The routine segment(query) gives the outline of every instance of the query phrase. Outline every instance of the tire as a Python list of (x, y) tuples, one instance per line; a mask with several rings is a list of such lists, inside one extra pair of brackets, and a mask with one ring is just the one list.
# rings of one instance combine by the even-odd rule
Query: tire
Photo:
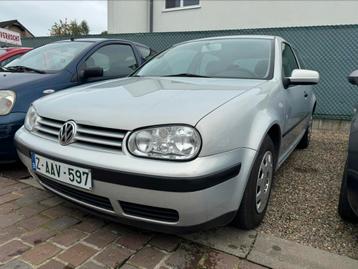
[(338, 212), (342, 219), (343, 219), (350, 222), (357, 223), (358, 221), (358, 217), (353, 211), (348, 200), (347, 185), (347, 164), (345, 165), (344, 174), (342, 180), (341, 188), (340, 192), (338, 208)]
[[(237, 227), (244, 229), (252, 229), (258, 226), (262, 221), (266, 212), (271, 190), (276, 161), (275, 150), (274, 145), (270, 137), (267, 136), (264, 140), (252, 168), (247, 184), (239, 209), (237, 214), (232, 224)], [(261, 190), (262, 196), (262, 201), (258, 204), (257, 195)], [(268, 168), (264, 174), (263, 169), (265, 167), (265, 160)], [(268, 181), (268, 185), (264, 184)], [(266, 172), (267, 177), (264, 176)], [(260, 184), (260, 182), (264, 183)]]
[(304, 149), (308, 148), (311, 139), (312, 129), (313, 117), (311, 113), (309, 123), (307, 127), (304, 135), (301, 140), (297, 146), (298, 149)]

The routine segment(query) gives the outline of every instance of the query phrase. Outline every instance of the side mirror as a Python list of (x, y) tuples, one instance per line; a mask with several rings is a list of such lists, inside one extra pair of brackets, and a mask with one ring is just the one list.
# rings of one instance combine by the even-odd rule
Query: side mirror
[(348, 77), (348, 80), (351, 84), (356, 85), (358, 85), (358, 70), (353, 71)]
[(286, 78), (287, 80), (288, 85), (313, 85), (318, 83), (320, 78), (319, 73), (316, 71), (301, 69), (294, 69), (290, 77)]
[(90, 67), (92, 68), (87, 68), (80, 71), (80, 76), (81, 80), (84, 80), (89, 78), (102, 77), (103, 75), (103, 68), (97, 67)]

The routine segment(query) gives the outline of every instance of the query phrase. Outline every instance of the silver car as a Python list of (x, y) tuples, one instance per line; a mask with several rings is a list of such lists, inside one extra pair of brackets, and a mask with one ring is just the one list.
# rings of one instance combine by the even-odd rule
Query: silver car
[(177, 232), (188, 231), (233, 223), (240, 228), (251, 229), (259, 225), (265, 215), (275, 172), (296, 147), (305, 148), (309, 144), (313, 112), (316, 106), (316, 99), (311, 86), (319, 82), (319, 74), (313, 71), (301, 69), (300, 64), (290, 45), (280, 37), (268, 36), (233, 36), (202, 39), (178, 44), (158, 55), (143, 66), (130, 77), (80, 86), (45, 97), (33, 103), (28, 112), (24, 126), (15, 134), (19, 157), (43, 187), (95, 213), (107, 216), (131, 225), (167, 232)]

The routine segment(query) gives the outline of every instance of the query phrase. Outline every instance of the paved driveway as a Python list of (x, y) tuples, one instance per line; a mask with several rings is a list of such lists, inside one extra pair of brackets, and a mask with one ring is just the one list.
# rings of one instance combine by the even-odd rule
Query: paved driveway
[(123, 268), (127, 269), (140, 268), (239, 268), (265, 268), (232, 255), (201, 245), (195, 244), (175, 236), (171, 236), (143, 231), (117, 224), (94, 218), (75, 208), (63, 200), (49, 193), (23, 183), (17, 180), (0, 177), (0, 269), (47, 268), (51, 269), (64, 268)]

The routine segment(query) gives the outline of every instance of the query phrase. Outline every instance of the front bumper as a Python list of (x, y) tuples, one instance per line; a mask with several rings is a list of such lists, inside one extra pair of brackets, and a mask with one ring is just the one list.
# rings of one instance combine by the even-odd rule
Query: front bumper
[[(227, 224), (235, 215), (241, 200), (256, 152), (250, 149), (239, 149), (211, 156), (201, 157), (189, 162), (174, 162), (153, 160), (133, 157), (125, 152), (117, 153), (102, 151), (95, 151), (73, 146), (64, 147), (53, 141), (38, 137), (21, 128), (16, 135), (16, 140), (19, 156), (26, 166), (31, 169), (30, 151), (34, 152), (54, 160), (77, 166), (91, 169), (93, 178), (93, 187), (91, 191), (77, 189), (38, 175), (34, 175), (46, 188), (88, 209), (104, 214), (122, 222), (150, 229), (170, 232), (187, 231)], [(178, 215), (177, 219), (167, 219), (159, 214)], [(109, 203), (105, 204), (103, 198), (108, 199)]]
[(17, 130), (23, 125), (24, 120), (26, 113), (12, 113), (5, 116), (0, 116), (0, 163), (5, 162), (12, 161), (17, 159), (17, 155), (16, 150), (14, 143), (14, 136)]

